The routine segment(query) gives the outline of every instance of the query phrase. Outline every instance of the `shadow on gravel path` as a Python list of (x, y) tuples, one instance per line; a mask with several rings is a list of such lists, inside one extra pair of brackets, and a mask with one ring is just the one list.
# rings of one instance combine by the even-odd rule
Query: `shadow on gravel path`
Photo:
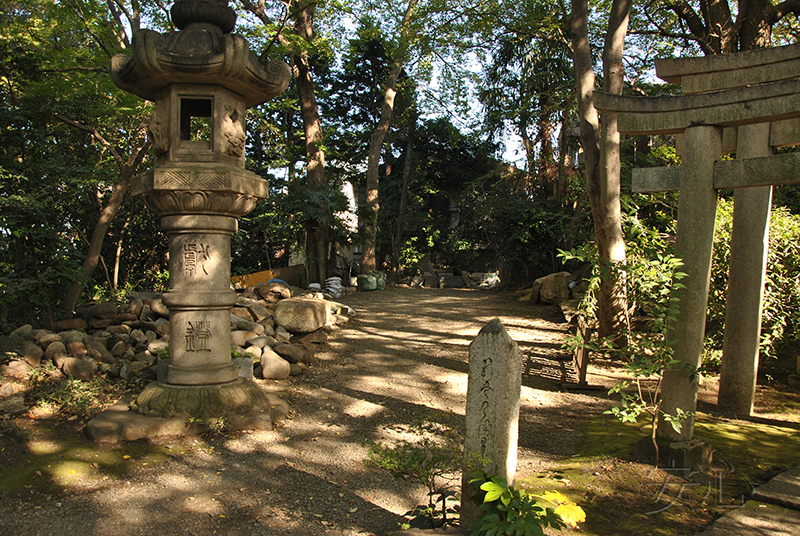
[(394, 479), (384, 472), (364, 465), (368, 441), (389, 441), (404, 437), (416, 417), (436, 410), (451, 412), (455, 426), (462, 427), (467, 385), (468, 346), (484, 324), (498, 316), (526, 355), (520, 419), (519, 474), (544, 471), (553, 460), (577, 453), (583, 422), (604, 410), (603, 392), (579, 393), (564, 392), (560, 385), (574, 371), (561, 343), (567, 327), (557, 307), (522, 304), (512, 294), (452, 289), (435, 290), (390, 288), (384, 291), (351, 294), (340, 300), (355, 309), (358, 315), (316, 350), (317, 361), (304, 375), (287, 382), (266, 382), (262, 384), (288, 386), (293, 411), (277, 430), (212, 438), (187, 438), (157, 445), (144, 443), (114, 447), (96, 446), (79, 436), (80, 422), (31, 422), (25, 425), (32, 435), (22, 443), (0, 438), (0, 461), (9, 461), (0, 471), (0, 478), (30, 474), (30, 486), (0, 499), (0, 534), (69, 534), (115, 536), (136, 534), (253, 535), (382, 535), (396, 530), (403, 514), (426, 500), (423, 489), (412, 482)]

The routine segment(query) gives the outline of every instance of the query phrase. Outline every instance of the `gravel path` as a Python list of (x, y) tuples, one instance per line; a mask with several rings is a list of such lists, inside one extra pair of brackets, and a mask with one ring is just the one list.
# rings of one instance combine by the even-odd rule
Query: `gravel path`
[[(318, 362), (304, 375), (278, 385), (288, 386), (293, 412), (278, 430), (210, 439), (189, 437), (142, 450), (148, 454), (125, 459), (139, 467), (120, 478), (96, 465), (96, 470), (70, 481), (67, 467), (63, 485), (56, 491), (39, 489), (34, 478), (30, 484), (30, 497), (21, 493), (0, 502), (0, 534), (160, 535), (164, 534), (383, 535), (397, 529), (403, 514), (427, 499), (422, 487), (364, 465), (367, 440), (389, 440), (402, 436), (416, 416), (436, 409), (455, 413), (454, 425), (463, 426), (469, 343), (487, 321), (499, 316), (526, 356), (521, 400), (519, 470), (522, 475), (545, 470), (551, 461), (575, 453), (581, 436), (580, 422), (604, 409), (596, 393), (563, 392), (561, 382), (571, 373), (567, 356), (560, 346), (566, 327), (556, 307), (523, 305), (511, 294), (464, 290), (415, 290), (391, 288), (381, 292), (353, 293), (340, 300), (357, 310), (357, 316), (317, 351)], [(94, 447), (90, 450), (99, 461), (119, 457), (119, 447)], [(78, 423), (60, 423), (54, 429), (76, 427)], [(40, 440), (47, 435), (40, 429), (34, 436)]]

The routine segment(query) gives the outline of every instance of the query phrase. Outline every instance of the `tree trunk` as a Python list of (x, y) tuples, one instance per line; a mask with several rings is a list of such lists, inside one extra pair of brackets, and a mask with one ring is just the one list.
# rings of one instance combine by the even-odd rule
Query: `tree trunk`
[[(88, 280), (97, 267), (103, 242), (108, 230), (122, 203), (130, 185), (131, 180), (136, 173), (149, 147), (149, 142), (144, 147), (140, 148), (132, 165), (127, 166), (121, 171), (119, 180), (115, 187), (108, 204), (102, 210), (91, 237), (87, 254), (81, 269), (82, 279)], [(64, 310), (72, 314), (79, 300), (84, 288), (84, 283), (68, 285), (64, 303)]]
[[(295, 54), (294, 59), (296, 81), (305, 136), (306, 146), (308, 188), (313, 191), (322, 191), (327, 183), (325, 168), (325, 156), (322, 147), (323, 135), (310, 67), (308, 51), (304, 50)], [(320, 196), (321, 200), (319, 208), (322, 217), (316, 221), (306, 221), (306, 259), (309, 281), (323, 283), (326, 277), (326, 269), (329, 244), (329, 230), (326, 216), (328, 209), (327, 204), (324, 200), (324, 196)], [(296, 13), (295, 31), (310, 44), (313, 39), (313, 19), (316, 2), (308, 2)]]
[[(616, 114), (607, 114), (601, 118), (599, 206), (593, 208), (594, 222), (600, 262), (605, 263), (611, 268), (612, 277), (600, 281), (598, 305), (598, 320), (600, 337), (614, 334), (617, 347), (625, 346), (629, 324), (625, 274), (620, 268), (627, 261), (621, 223), (620, 182), (620, 136)], [(623, 52), (632, 0), (614, 0), (610, 14), (603, 55), (604, 83), (604, 92), (618, 95), (622, 93), (624, 82)]]
[[(141, 124), (136, 138), (137, 142), (132, 149), (131, 154), (125, 162), (114, 146), (107, 141), (99, 132), (84, 124), (60, 116), (59, 119), (72, 126), (89, 133), (112, 154), (120, 169), (120, 175), (107, 205), (102, 209), (97, 223), (93, 231), (86, 257), (82, 265), (81, 272), (83, 281), (87, 281), (95, 270), (100, 259), (100, 254), (105, 236), (124, 199), (130, 185), (131, 180), (135, 176), (151, 145), (146, 136), (146, 123)], [(73, 313), (83, 291), (85, 283), (81, 283), (68, 285), (63, 305), (64, 311)]]
[(376, 252), (378, 212), (379, 208), (378, 192), (379, 184), (379, 166), (383, 143), (391, 125), (396, 91), (396, 84), (403, 67), (411, 19), (418, 0), (409, 0), (401, 26), (400, 47), (395, 53), (387, 78), (380, 118), (376, 127), (371, 136), (366, 179), (367, 196), (364, 216), (366, 220), (363, 227), (365, 235), (363, 240), (364, 246), (362, 266), (362, 273), (367, 273), (377, 268)]
[(404, 216), (406, 208), (408, 185), (410, 178), (412, 165), (413, 145), (413, 134), (414, 130), (412, 125), (409, 131), (402, 177), (402, 184), (398, 210), (396, 236), (393, 242), (393, 252), (395, 259), (398, 276), (401, 268), (400, 261), (400, 249), (402, 242)]

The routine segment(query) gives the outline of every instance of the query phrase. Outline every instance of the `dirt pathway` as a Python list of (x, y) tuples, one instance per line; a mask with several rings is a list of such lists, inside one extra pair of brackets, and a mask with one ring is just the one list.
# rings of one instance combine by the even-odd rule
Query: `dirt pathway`
[[(570, 373), (568, 357), (560, 347), (566, 327), (556, 306), (533, 307), (518, 302), (512, 294), (462, 290), (414, 290), (391, 288), (381, 292), (353, 293), (340, 300), (357, 310), (357, 316), (317, 352), (318, 362), (304, 375), (288, 383), (293, 412), (278, 430), (212, 439), (186, 439), (132, 452), (124, 447), (97, 447), (80, 439), (68, 448), (52, 440), (52, 434), (76, 430), (79, 423), (61, 423), (35, 428), (27, 450), (16, 454), (29, 457), (27, 463), (43, 463), (38, 453), (51, 445), (57, 459), (74, 462), (58, 488), (38, 483), (55, 474), (54, 462), (32, 479), (25, 493), (16, 493), (0, 504), (0, 533), (106, 535), (148, 534), (381, 535), (397, 529), (404, 513), (426, 500), (423, 488), (364, 465), (368, 440), (383, 441), (401, 437), (416, 416), (440, 409), (454, 414), (454, 425), (462, 426), (466, 392), (468, 345), (485, 323), (498, 316), (520, 346), (525, 357), (520, 423), (519, 473), (527, 474), (544, 470), (550, 461), (576, 452), (581, 435), (581, 422), (605, 409), (601, 392), (579, 393), (562, 391), (561, 384)], [(109, 469), (122, 464), (126, 470), (119, 476)], [(612, 380), (593, 376), (594, 382)], [(99, 461), (87, 466), (93, 455)]]

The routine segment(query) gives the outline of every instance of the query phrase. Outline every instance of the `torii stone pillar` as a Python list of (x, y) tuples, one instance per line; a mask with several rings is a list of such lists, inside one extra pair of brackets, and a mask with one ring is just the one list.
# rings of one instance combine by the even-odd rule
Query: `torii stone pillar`
[[(702, 358), (712, 256), (717, 194), (713, 184), (713, 163), (721, 157), (722, 128), (712, 126), (693, 126), (685, 130), (686, 147), (681, 168), (681, 192), (679, 198), (676, 250), (684, 263), (683, 270), (690, 276), (681, 282), (686, 286), (678, 294), (680, 300), (677, 321), (671, 328), (668, 337), (674, 341), (674, 358), (681, 364), (665, 371), (663, 376), (662, 399), (662, 411), (675, 416), (677, 408), (693, 413), (696, 408), (698, 378), (693, 372), (700, 366)], [(685, 433), (679, 439), (690, 440), (693, 434), (693, 417), (688, 417), (684, 424)], [(674, 434), (670, 426), (659, 426), (659, 432), (667, 429)]]
[[(634, 171), (634, 191), (660, 191), (680, 189), (678, 236), (679, 252), (688, 262), (686, 245), (694, 239), (693, 234), (699, 230), (699, 239), (705, 241), (705, 226), (714, 222), (713, 210), (706, 213), (699, 228), (682, 224), (681, 210), (699, 211), (706, 198), (693, 196), (687, 167), (712, 165), (713, 189), (736, 188), (759, 189), (737, 197), (736, 244), (733, 248), (728, 298), (726, 340), (723, 362), (728, 361), (726, 379), (737, 378), (726, 396), (721, 388), (721, 395), (745, 401), (743, 413), (750, 411), (755, 384), (768, 219), (771, 185), (800, 182), (800, 158), (795, 154), (768, 156), (770, 147), (800, 144), (800, 79), (800, 45), (703, 58), (659, 60), (656, 64), (659, 76), (669, 81), (681, 81), (685, 94), (681, 96), (648, 98), (617, 96), (595, 93), (595, 105), (600, 110), (619, 113), (620, 132), (631, 134), (685, 134), (682, 166)], [(685, 269), (689, 276), (685, 284), (693, 289), (682, 294), (678, 324), (672, 334), (676, 360), (691, 367), (699, 363), (697, 339), (704, 331), (705, 311), (685, 312), (695, 298), (707, 301), (707, 295), (699, 298), (692, 293), (702, 291), (700, 280), (707, 288), (709, 275), (704, 265), (693, 264)], [(662, 408), (670, 414), (678, 407), (686, 411), (695, 410), (697, 385), (688, 383), (689, 374), (672, 370), (665, 374)], [(703, 142), (690, 132), (700, 128), (715, 128), (721, 132), (721, 152), (733, 152), (738, 137), (740, 144), (736, 161), (718, 161), (708, 153), (710, 161), (699, 165), (696, 158), (707, 150)], [(659, 428), (660, 436), (671, 439), (690, 440), (693, 435), (693, 421), (687, 420), (677, 436), (668, 425)], [(694, 323), (694, 329), (681, 324)], [(683, 333), (692, 339), (684, 341)]]
[[(767, 265), (772, 194), (772, 185), (737, 189), (734, 196), (734, 211), (731, 241), (731, 259), (737, 259), (729, 264), (729, 271), (722, 360), (718, 399), (718, 408), (723, 412), (741, 416), (751, 416), (753, 408), (758, 367), (765, 278)], [(767, 157), (772, 153), (769, 144), (770, 123), (762, 123), (738, 127), (736, 159)]]
[(267, 197), (267, 182), (245, 168), (245, 110), (283, 93), (291, 77), (287, 64), (272, 61), (265, 69), (257, 60), (243, 37), (232, 33), (237, 17), (225, 0), (177, 0), (170, 11), (177, 30), (164, 34), (142, 29), (133, 34), (133, 57), (122, 54), (113, 57), (109, 68), (114, 83), (121, 88), (156, 103), (148, 131), (155, 156), (154, 169), (135, 178), (131, 194), (141, 197), (161, 218), (162, 228), (169, 238), (170, 288), (162, 300), (170, 309), (170, 364), (165, 383), (150, 384), (130, 407), (140, 413), (153, 416), (210, 418), (270, 411), (267, 396), (251, 381), (240, 378), (231, 356), (230, 309), (237, 299), (230, 287), (230, 240), (237, 227), (237, 219), (251, 211), (259, 199)]

